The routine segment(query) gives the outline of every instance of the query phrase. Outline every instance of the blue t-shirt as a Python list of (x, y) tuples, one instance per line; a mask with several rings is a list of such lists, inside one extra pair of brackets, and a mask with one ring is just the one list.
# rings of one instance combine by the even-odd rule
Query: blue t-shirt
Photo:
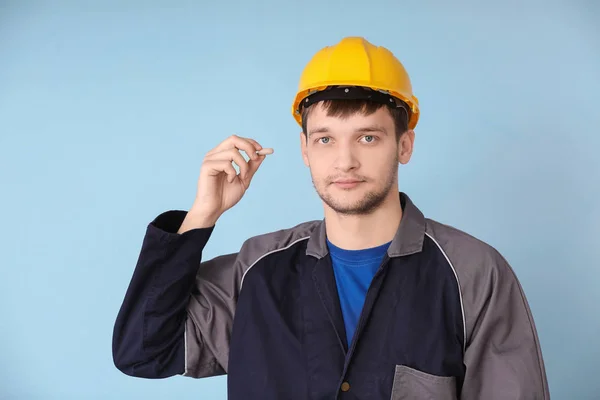
[(335, 246), (329, 240), (327, 241), (333, 265), (333, 269), (346, 331), (348, 346), (350, 346), (364, 303), (367, 291), (375, 274), (379, 267), (391, 242), (372, 248), (361, 250), (346, 250)]

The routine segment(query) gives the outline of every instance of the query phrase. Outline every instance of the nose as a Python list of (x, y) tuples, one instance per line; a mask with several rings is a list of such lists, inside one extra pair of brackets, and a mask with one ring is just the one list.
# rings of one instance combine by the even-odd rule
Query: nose
[(351, 145), (345, 143), (338, 146), (335, 162), (335, 168), (340, 171), (345, 172), (350, 171), (359, 167), (359, 161)]

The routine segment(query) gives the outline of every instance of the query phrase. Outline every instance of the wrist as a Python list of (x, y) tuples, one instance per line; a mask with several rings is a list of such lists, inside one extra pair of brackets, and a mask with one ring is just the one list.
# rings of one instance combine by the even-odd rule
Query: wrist
[(178, 231), (178, 233), (183, 233), (190, 230), (195, 229), (209, 228), (214, 226), (220, 215), (217, 213), (211, 212), (197, 208), (194, 205), (189, 211), (186, 216), (181, 226)]

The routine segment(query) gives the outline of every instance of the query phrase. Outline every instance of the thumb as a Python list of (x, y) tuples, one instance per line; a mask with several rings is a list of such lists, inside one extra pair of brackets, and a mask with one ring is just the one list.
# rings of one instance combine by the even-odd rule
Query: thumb
[(255, 160), (250, 160), (248, 163), (249, 168), (248, 172), (244, 178), (243, 181), (244, 185), (246, 188), (249, 186), (252, 179), (258, 169), (266, 157), (265, 155), (259, 155), (257, 159)]

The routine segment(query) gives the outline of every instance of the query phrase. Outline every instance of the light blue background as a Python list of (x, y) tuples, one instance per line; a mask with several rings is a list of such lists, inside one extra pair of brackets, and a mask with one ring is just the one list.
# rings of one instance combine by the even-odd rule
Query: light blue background
[(596, 156), (600, 141), (600, 8), (597, 2), (501, 2), (464, 6), (392, 1), (366, 5), (365, 1), (293, 2), (266, 0), (255, 2), (181, 2), (170, 6), (138, 2), (24, 2), (0, 2), (0, 248), (0, 399), (225, 399), (227, 378), (147, 380), (125, 377), (112, 365), (111, 342), (113, 323), (135, 265), (147, 223), (163, 210), (190, 207), (203, 154), (232, 133), (252, 137), (277, 151), (262, 166), (244, 200), (221, 219), (205, 254), (209, 257), (238, 249), (245, 237), (321, 217), (322, 209), (300, 157), (297, 127), (289, 112), (300, 71), (315, 51), (348, 35), (361, 35), (392, 50), (407, 67), (422, 108), (413, 161), (400, 169), (400, 185), (428, 216), (465, 230), (496, 246), (511, 262), (527, 293), (539, 331), (553, 399), (600, 399), (598, 371), (600, 324), (600, 281), (598, 240), (600, 236), (600, 166)]

